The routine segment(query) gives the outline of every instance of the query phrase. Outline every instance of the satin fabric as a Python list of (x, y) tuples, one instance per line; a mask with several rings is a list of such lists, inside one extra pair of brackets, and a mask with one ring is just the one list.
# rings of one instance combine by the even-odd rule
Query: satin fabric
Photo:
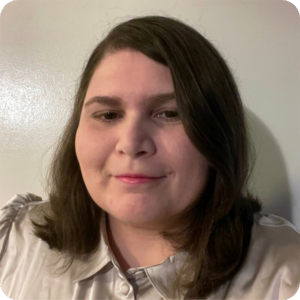
[[(5, 294), (12, 299), (139, 299), (179, 299), (175, 295), (170, 284), (180, 269), (185, 257), (185, 253), (178, 253), (168, 258), (160, 264), (149, 267), (131, 268), (124, 274), (121, 270), (118, 263), (110, 250), (106, 234), (105, 217), (101, 218), (101, 240), (98, 250), (94, 254), (84, 255), (81, 259), (75, 260), (69, 269), (64, 274), (58, 274), (57, 269), (64, 260), (58, 260), (59, 255), (56, 251), (50, 250), (47, 244), (32, 233), (32, 227), (29, 213), (36, 207), (48, 202), (32, 194), (25, 194), (15, 196), (8, 204), (1, 209), (0, 220), (0, 285)], [(206, 299), (288, 299), (296, 293), (300, 284), (300, 235), (296, 228), (289, 222), (277, 216), (258, 213), (255, 217), (248, 255), (242, 267), (236, 276), (221, 287)], [(184, 299), (187, 291), (183, 291), (179, 298)]]

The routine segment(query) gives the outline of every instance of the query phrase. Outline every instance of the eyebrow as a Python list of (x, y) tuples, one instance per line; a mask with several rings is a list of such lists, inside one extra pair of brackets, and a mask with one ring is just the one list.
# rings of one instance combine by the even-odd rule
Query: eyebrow
[[(108, 105), (112, 107), (118, 108), (122, 106), (122, 104), (123, 100), (121, 98), (113, 96), (114, 97), (108, 96), (94, 96), (86, 102), (84, 106), (87, 107), (94, 103), (96, 103)], [(161, 105), (171, 100), (175, 100), (175, 94), (176, 93), (172, 92), (170, 93), (166, 93), (151, 95), (151, 96), (147, 98), (153, 105)]]

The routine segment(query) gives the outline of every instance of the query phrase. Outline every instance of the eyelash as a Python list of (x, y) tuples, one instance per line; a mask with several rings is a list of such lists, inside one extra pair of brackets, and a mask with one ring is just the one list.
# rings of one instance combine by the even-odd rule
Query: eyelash
[[(102, 122), (107, 123), (115, 122), (122, 118), (106, 119), (105, 119), (102, 117), (107, 116), (112, 114), (115, 115), (122, 115), (117, 112), (112, 111), (108, 111), (100, 114), (98, 113), (92, 116)], [(166, 110), (161, 112), (160, 112), (155, 115), (156, 117), (163, 114), (170, 113), (170, 112), (174, 114), (174, 113), (178, 115), (177, 116), (169, 118), (165, 118), (164, 122), (175, 122), (179, 120), (180, 120), (180, 118), (178, 114), (178, 111), (174, 110)]]

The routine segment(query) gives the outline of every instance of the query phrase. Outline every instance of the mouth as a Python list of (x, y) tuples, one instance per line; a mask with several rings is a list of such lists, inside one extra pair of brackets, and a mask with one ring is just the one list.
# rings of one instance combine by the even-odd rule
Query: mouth
[(121, 177), (136, 178), (160, 178), (165, 176), (153, 176), (145, 174), (136, 174), (127, 173), (123, 174), (115, 175), (115, 177)]
[(151, 176), (143, 174), (121, 174), (119, 175), (113, 176), (118, 180), (128, 184), (137, 184), (150, 183), (155, 182), (161, 179), (167, 177), (165, 176)]

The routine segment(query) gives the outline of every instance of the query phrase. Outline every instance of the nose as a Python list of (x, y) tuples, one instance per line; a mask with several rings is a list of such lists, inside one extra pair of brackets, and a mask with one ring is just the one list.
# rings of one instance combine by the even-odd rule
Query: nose
[(144, 156), (146, 157), (152, 155), (156, 152), (156, 148), (150, 126), (146, 124), (146, 122), (139, 119), (128, 119), (127, 121), (123, 121), (123, 124), (120, 126), (119, 137), (118, 141), (116, 145), (116, 149), (117, 153), (127, 155), (132, 158), (136, 158)]

